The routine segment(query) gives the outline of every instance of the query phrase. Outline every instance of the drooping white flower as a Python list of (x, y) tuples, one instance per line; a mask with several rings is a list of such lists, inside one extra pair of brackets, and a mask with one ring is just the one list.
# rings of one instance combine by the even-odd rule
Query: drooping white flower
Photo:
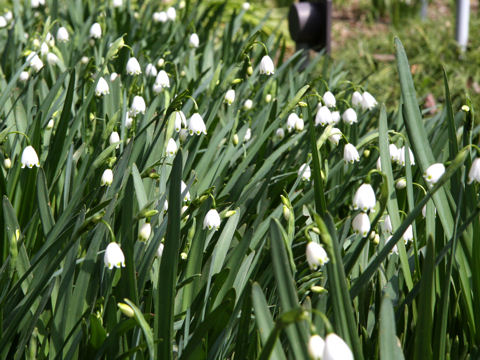
[(157, 76), (157, 71), (156, 67), (152, 63), (148, 63), (146, 67), (146, 68), (145, 72), (146, 76), (155, 77)]
[(7, 11), (4, 15), (4, 17), (8, 22), (12, 20), (13, 19), (13, 15), (12, 11)]
[(133, 118), (130, 117), (128, 113), (128, 111), (125, 115), (124, 121), (124, 125), (127, 129), (131, 127), (133, 123)]
[[(398, 163), (403, 166), (405, 166), (406, 163), (405, 159), (405, 146), (402, 146), (402, 148), (398, 149)], [(412, 166), (415, 165), (415, 161), (413, 153), (409, 147), (408, 150), (410, 163)]]
[(27, 61), (30, 61), (30, 66), (37, 72), (38, 72), (42, 69), (44, 65), (43, 62), (38, 55), (34, 52), (33, 52), (27, 57)]
[(242, 5), (243, 10), (248, 11), (250, 7), (250, 3), (248, 2), (244, 2)]
[(406, 180), (403, 176), (402, 178), (398, 179), (395, 184), (396, 189), (400, 189), (399, 190), (406, 188), (407, 185)]
[(7, 25), (7, 21), (4, 16), (0, 16), (0, 28), (5, 28)]
[(97, 22), (93, 24), (92, 24), (90, 28), (90, 32), (89, 33), (91, 38), (98, 39), (100, 39), (102, 35), (102, 29), (99, 23)]
[(230, 105), (234, 102), (235, 98), (235, 90), (231, 89), (229, 89), (226, 93), (224, 99), (227, 104)]
[[(184, 200), (186, 202), (190, 201), (190, 194), (185, 183), (182, 180), (181, 183), (181, 194), (185, 193)], [(186, 190), (186, 194), (185, 192)]]
[(337, 128), (332, 128), (330, 131), (330, 136), (329, 134), (328, 140), (333, 144), (338, 145), (340, 140), (342, 137), (342, 132)]
[(299, 116), (295, 123), (295, 129), (297, 132), (301, 132), (304, 128), (304, 120), (301, 118)]
[(390, 216), (387, 214), (384, 218), (383, 224), (382, 226), (383, 232), (392, 234), (391, 233), (393, 232), (393, 229)]
[(357, 115), (354, 109), (353, 108), (349, 108), (343, 113), (342, 117), (343, 121), (348, 124), (351, 125), (354, 123), (357, 123)]
[(38, 8), (40, 6), (45, 4), (45, 0), (31, 0), (31, 7), (34, 8)]
[(318, 110), (315, 119), (315, 125), (318, 125), (325, 126), (332, 123), (332, 116), (331, 112), (327, 106), (321, 106)]
[(22, 164), (21, 168), (26, 168), (24, 167), (32, 168), (33, 166), (40, 167), (38, 155), (33, 147), (29, 145), (23, 150), (21, 158), (21, 164)]
[(103, 173), (101, 179), (101, 186), (110, 186), (113, 182), (113, 171), (110, 169), (106, 169)]
[(82, 58), (80, 60), (81, 63), (85, 65), (86, 64), (91, 60), (86, 56), (82, 56)]
[(158, 74), (156, 78), (155, 82), (153, 86), (153, 91), (156, 93), (160, 93), (163, 89), (164, 88), (169, 88), (170, 86), (170, 82), (168, 76), (168, 74), (163, 70), (161, 70)]
[(110, 75), (110, 80), (112, 83), (117, 79), (118, 75), (116, 72), (112, 72)]
[(354, 360), (352, 352), (346, 343), (340, 337), (333, 333), (327, 335), (325, 341), (325, 345), (322, 360)]
[(104, 258), (104, 262), (106, 267), (111, 270), (114, 267), (118, 268), (123, 267), (125, 267), (125, 258), (123, 253), (120, 247), (117, 243), (113, 242), (109, 243), (105, 251)]
[(179, 132), (182, 128), (187, 126), (186, 119), (186, 118), (183, 112), (181, 110), (179, 111), (175, 111), (175, 117), (174, 126), (176, 131)]
[(45, 39), (45, 42), (49, 45), (47, 46), (54, 47), (55, 45), (55, 40), (53, 36), (50, 32), (47, 32)]
[(253, 105), (253, 101), (251, 99), (247, 99), (247, 101), (246, 99), (243, 105), (244, 110), (249, 110), (251, 109)]
[(135, 57), (131, 57), (127, 62), (126, 69), (127, 74), (130, 75), (138, 75), (142, 73), (140, 65), (138, 61)]
[(271, 94), (267, 94), (265, 97), (265, 101), (268, 103), (270, 103), (272, 99), (272, 95)]
[(188, 127), (190, 135), (197, 134), (195, 135), (199, 135), (202, 133), (206, 135), (207, 133), (205, 124), (202, 117), (199, 113), (194, 113), (190, 118), (188, 122)]
[(357, 162), (360, 160), (358, 151), (357, 150), (355, 146), (349, 143), (345, 145), (344, 150), (344, 161), (353, 164), (356, 160)]
[(139, 234), (138, 236), (140, 241), (146, 241), (150, 238), (151, 232), (151, 224), (148, 222), (147, 222), (143, 224), (139, 230)]
[(46, 57), (48, 64), (52, 65), (56, 65), (58, 64), (60, 60), (56, 54), (49, 52)]
[(309, 241), (306, 247), (306, 258), (308, 263), (311, 270), (317, 270), (318, 266), (322, 266), (326, 263), (329, 262), (329, 258), (324, 248), (319, 244), (315, 242)]
[(298, 171), (298, 175), (302, 177), (300, 178), (304, 181), (310, 181), (311, 175), (311, 170), (308, 164), (305, 163), (301, 165)]
[(178, 150), (177, 144), (173, 138), (170, 138), (167, 144), (166, 151), (167, 155), (172, 156), (176, 154)]
[[(120, 137), (118, 133), (119, 132), (113, 131), (110, 136), (109, 139), (109, 143), (110, 145), (121, 142), (120, 141)], [(120, 147), (119, 146), (118, 144), (116, 148)]]
[(322, 98), (325, 105), (326, 106), (329, 108), (337, 106), (336, 105), (336, 101), (335, 97), (332, 92), (328, 91), (326, 92), (325, 92)]
[(392, 162), (397, 162), (397, 164), (400, 160), (400, 149), (397, 148), (395, 144), (389, 144), (389, 150), (390, 158)]
[(339, 111), (333, 111), (331, 114), (331, 124), (335, 125), (339, 122), (341, 118), (340, 113)]
[(100, 77), (97, 83), (95, 91), (96, 96), (100, 97), (100, 96), (109, 94), (109, 86), (106, 80), (102, 77)]
[(309, 355), (312, 360), (322, 360), (325, 345), (325, 341), (318, 335), (315, 335), (311, 336), (308, 342), (308, 351)]
[(162, 243), (160, 243), (158, 249), (157, 247), (156, 256), (159, 258), (161, 258), (163, 253), (164, 248), (164, 244)]
[(445, 166), (441, 163), (435, 163), (427, 168), (423, 176), (428, 185), (431, 186), (435, 185), (445, 172)]
[(403, 238), (405, 243), (407, 243), (409, 241), (413, 240), (413, 230), (412, 225), (409, 225), (403, 234)]
[(355, 210), (359, 209), (364, 212), (374, 209), (376, 202), (375, 192), (370, 184), (362, 184), (357, 190), (354, 196), (353, 201), (353, 206)]
[(60, 43), (64, 43), (69, 41), (69, 35), (68, 31), (65, 27), (61, 26), (57, 31), (56, 37), (58, 42)]
[(480, 182), (480, 158), (475, 158), (474, 161), (473, 161), (468, 174), (468, 184), (470, 184), (474, 181), (476, 182)]
[(47, 124), (46, 128), (47, 130), (51, 130), (54, 126), (55, 123), (53, 119), (50, 119), (48, 123)]
[(40, 47), (40, 53), (43, 58), (49, 51), (49, 47), (47, 43), (45, 42), (43, 42)]
[(360, 106), (363, 100), (363, 97), (361, 93), (357, 91), (355, 91), (352, 95), (352, 105), (353, 107), (357, 107)]
[(212, 209), (207, 212), (207, 213), (204, 219), (203, 224), (203, 229), (209, 228), (207, 229), (210, 230), (214, 229), (215, 231), (219, 229), (221, 222), (220, 216), (216, 209)]
[[(422, 208), (422, 215), (424, 219), (426, 216), (427, 205), (424, 205)], [(434, 214), (435, 216), (437, 211), (435, 207), (434, 206)]]
[(296, 113), (292, 113), (288, 116), (287, 121), (287, 128), (288, 132), (292, 132), (295, 127), (295, 125), (297, 121), (299, 118), (297, 114)]
[(5, 158), (3, 164), (5, 169), (7, 169), (7, 170), (11, 168), (12, 164), (12, 162), (10, 158)]
[(360, 212), (360, 213), (356, 215), (352, 222), (352, 227), (355, 233), (360, 235), (365, 238), (370, 230), (370, 221), (369, 217), (366, 213), (362, 212)]
[(189, 43), (192, 48), (198, 48), (199, 46), (200, 41), (198, 35), (196, 33), (192, 33), (194, 34), (191, 34), (189, 39)]
[(119, 8), (123, 6), (123, 0), (112, 0), (112, 6), (115, 8)]
[(165, 199), (163, 208), (163, 212), (166, 213), (168, 210), (168, 201), (169, 200)]
[(274, 65), (272, 60), (268, 55), (264, 55), (266, 56), (263, 56), (260, 63), (259, 70), (260, 74), (270, 75), (274, 74), (275, 68), (274, 70)]
[(247, 128), (246, 133), (245, 133), (243, 141), (246, 142), (248, 142), (251, 138), (252, 135), (251, 128)]
[(153, 21), (159, 23), (165, 23), (168, 21), (168, 17), (166, 12), (164, 11), (160, 11), (162, 12), (154, 12), (152, 18), (153, 16)]
[(282, 140), (284, 138), (285, 134), (284, 129), (282, 128), (278, 128), (276, 131), (275, 136), (278, 140)]
[(366, 91), (362, 94), (362, 98), (361, 105), (364, 110), (370, 110), (374, 108), (377, 104), (377, 103), (376, 99), (368, 92)]
[(169, 7), (166, 12), (168, 19), (172, 21), (175, 21), (176, 17), (176, 11), (174, 7)]
[(144, 114), (146, 110), (146, 105), (144, 100), (142, 96), (135, 96), (132, 102), (132, 104), (130, 110), (130, 115), (134, 117), (138, 114), (140, 113)]
[(22, 71), (19, 76), (19, 80), (22, 82), (27, 82), (29, 78), (29, 73), (26, 71)]

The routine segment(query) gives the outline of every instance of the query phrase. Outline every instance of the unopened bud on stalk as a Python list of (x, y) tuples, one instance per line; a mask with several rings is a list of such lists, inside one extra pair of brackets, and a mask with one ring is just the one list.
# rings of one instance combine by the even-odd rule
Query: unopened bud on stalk
[(271, 94), (267, 94), (265, 98), (265, 100), (267, 103), (271, 102), (272, 98), (272, 95)]
[(308, 105), (306, 102), (300, 101), (299, 100), (298, 105), (301, 107), (307, 107)]
[(233, 80), (232, 83), (233, 84), (238, 84), (242, 82), (242, 79), (238, 78), (237, 78)]
[(312, 292), (319, 293), (323, 293), (328, 291), (324, 288), (325, 287), (315, 285), (312, 285), (310, 289)]
[(10, 169), (12, 165), (11, 159), (9, 158), (5, 158), (3, 164), (4, 164), (4, 168), (6, 169)]
[(224, 218), (228, 218), (234, 215), (237, 212), (234, 210), (230, 210), (226, 212), (224, 216)]
[(182, 252), (180, 255), (180, 256), (182, 260), (186, 260), (188, 256), (186, 252)]
[(158, 214), (158, 210), (152, 209), (150, 210), (143, 210), (139, 213), (138, 217), (139, 219), (152, 217), (153, 216), (157, 214)]
[(119, 308), (124, 315), (131, 318), (132, 317), (134, 317), (134, 312), (132, 308), (128, 305), (124, 303), (119, 303), (121, 302), (117, 303), (118, 308)]
[(239, 135), (235, 134), (232, 139), (233, 145), (237, 146), (238, 144), (238, 136)]
[(248, 75), (252, 75), (253, 73), (253, 67), (251, 66), (250, 65), (247, 69), (247, 73)]
[(286, 221), (289, 221), (290, 217), (290, 209), (287, 207), (289, 206), (283, 205), (283, 216)]

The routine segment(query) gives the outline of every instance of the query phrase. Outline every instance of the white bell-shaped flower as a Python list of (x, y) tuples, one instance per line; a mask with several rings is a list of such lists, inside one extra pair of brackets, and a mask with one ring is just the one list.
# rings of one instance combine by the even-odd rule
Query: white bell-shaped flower
[(0, 16), (0, 28), (5, 28), (7, 25), (8, 24), (7, 21), (4, 16)]
[(169, 7), (166, 12), (168, 19), (172, 21), (175, 21), (176, 17), (176, 9), (173, 7)]
[(407, 185), (406, 180), (403, 176), (402, 178), (398, 179), (395, 184), (396, 189), (402, 190), (402, 189), (406, 188)]
[(138, 75), (142, 73), (140, 65), (138, 61), (135, 57), (131, 57), (127, 62), (126, 69), (127, 74), (130, 75)]
[(23, 150), (21, 158), (21, 164), (22, 164), (21, 168), (26, 168), (24, 167), (32, 168), (33, 166), (40, 167), (38, 155), (33, 147), (29, 145)]
[(178, 149), (177, 145), (174, 139), (172, 138), (170, 138), (167, 144), (166, 151), (166, 152), (168, 156), (173, 156), (177, 153)]
[(99, 23), (97, 22), (91, 25), (89, 33), (91, 38), (98, 39), (100, 39), (102, 36), (102, 29)]
[(308, 345), (308, 351), (309, 355), (312, 360), (322, 360), (325, 345), (325, 341), (318, 335), (313, 335), (309, 338)]
[(303, 131), (304, 127), (304, 120), (301, 118), (299, 116), (295, 123), (295, 129), (298, 133), (299, 132)]
[(370, 221), (369, 217), (366, 213), (362, 212), (361, 212), (355, 216), (352, 222), (352, 228), (355, 233), (360, 235), (365, 238), (370, 230)]
[[(403, 166), (405, 166), (406, 163), (405, 158), (405, 146), (401, 146), (403, 147), (398, 150), (398, 163)], [(410, 162), (410, 165), (415, 165), (415, 161), (413, 153), (409, 147), (408, 149), (409, 158)]]
[(125, 258), (123, 252), (118, 244), (114, 242), (111, 242), (107, 247), (104, 254), (104, 262), (106, 267), (111, 270), (114, 267), (118, 268), (125, 267)]
[(357, 115), (354, 109), (353, 108), (349, 108), (343, 113), (342, 117), (343, 121), (348, 124), (351, 125), (354, 123), (357, 123)]
[(174, 123), (175, 131), (180, 132), (180, 129), (181, 131), (182, 127), (186, 127), (187, 125), (185, 114), (180, 110), (181, 111), (175, 111), (175, 119)]
[(48, 64), (53, 65), (57, 65), (60, 61), (60, 60), (56, 54), (49, 52), (47, 55), (46, 59)]
[(236, 90), (230, 89), (226, 92), (224, 99), (225, 102), (229, 105), (231, 105), (235, 100), (235, 91)]
[(423, 176), (428, 185), (431, 186), (435, 185), (445, 172), (445, 166), (441, 163), (436, 163), (427, 168)]
[(251, 109), (253, 105), (253, 101), (251, 99), (247, 99), (247, 101), (246, 99), (243, 105), (244, 110), (249, 110)]
[(55, 123), (53, 119), (50, 119), (48, 123), (47, 124), (46, 128), (47, 130), (51, 130), (54, 126)]
[(118, 73), (114, 72), (113, 71), (110, 75), (110, 82), (112, 82), (113, 83), (118, 77), (119, 76)]
[(45, 42), (43, 42), (40, 47), (40, 53), (42, 57), (46, 56), (49, 51), (49, 47), (47, 43)]
[(146, 105), (144, 100), (142, 96), (135, 96), (132, 102), (132, 104), (130, 110), (130, 115), (134, 117), (140, 113), (144, 114), (146, 110)]
[(19, 80), (24, 83), (28, 81), (30, 75), (29, 74), (27, 71), (22, 71), (19, 76)]
[(199, 113), (194, 113), (190, 118), (188, 122), (188, 127), (190, 135), (197, 134), (195, 135), (199, 135), (202, 133), (206, 135), (207, 133), (205, 124), (202, 117)]
[(333, 111), (331, 114), (331, 122), (330, 124), (336, 125), (340, 120), (341, 119), (340, 112), (338, 111)]
[(203, 225), (203, 229), (209, 228), (207, 229), (210, 230), (214, 229), (215, 231), (219, 229), (221, 222), (220, 216), (216, 209), (212, 209), (207, 212), (207, 213), (204, 219)]
[[(119, 132), (113, 131), (110, 136), (109, 139), (109, 143), (110, 145), (121, 142), (120, 141), (120, 137), (118, 133)], [(118, 144), (117, 147), (118, 149)]]
[(353, 201), (353, 206), (355, 210), (359, 209), (364, 212), (374, 209), (376, 202), (375, 192), (370, 184), (362, 184), (357, 190), (354, 196)]
[(384, 220), (382, 226), (383, 232), (392, 234), (391, 233), (393, 232), (393, 229), (390, 216), (387, 214), (384, 218)]
[(65, 27), (61, 26), (57, 31), (56, 38), (59, 43), (64, 43), (69, 41), (69, 35), (68, 31)]
[(400, 149), (397, 148), (395, 144), (389, 144), (389, 152), (391, 161), (394, 162), (399, 163), (400, 161)]
[(315, 119), (315, 125), (319, 125), (324, 126), (328, 125), (332, 123), (332, 116), (331, 112), (327, 106), (321, 106), (318, 110)]
[(352, 105), (353, 107), (357, 107), (361, 105), (363, 100), (363, 97), (361, 93), (357, 91), (355, 91), (352, 95)]
[(301, 165), (298, 171), (298, 175), (302, 177), (300, 178), (304, 181), (310, 181), (311, 175), (311, 170), (308, 164), (305, 163)]
[(95, 89), (95, 93), (98, 97), (109, 94), (109, 86), (106, 80), (102, 77), (100, 77), (98, 81)]
[(475, 158), (474, 161), (473, 161), (468, 174), (468, 184), (470, 184), (475, 181), (476, 182), (480, 182), (480, 158)]
[(333, 93), (329, 91), (328, 91), (326, 92), (325, 92), (322, 98), (325, 105), (326, 106), (330, 108), (336, 106), (336, 101), (335, 97)]
[(283, 128), (278, 128), (276, 131), (275, 136), (278, 140), (282, 140), (285, 136), (285, 133)]
[(306, 247), (306, 258), (308, 263), (311, 270), (317, 270), (318, 266), (322, 266), (326, 263), (329, 262), (329, 258), (324, 248), (319, 244), (315, 242), (309, 241)]
[(160, 243), (158, 249), (157, 247), (156, 256), (159, 258), (161, 258), (163, 253), (164, 248), (164, 244), (162, 243)]
[(181, 182), (181, 194), (184, 194), (185, 192), (184, 201), (186, 202), (190, 201), (190, 194), (185, 183), (182, 180)]
[(274, 74), (275, 69), (274, 66), (272, 59), (267, 55), (265, 55), (261, 60), (260, 64), (259, 69), (260, 74), (270, 75)]
[(148, 63), (146, 67), (145, 72), (146, 76), (152, 77), (156, 77), (158, 72), (157, 71), (156, 67), (152, 63)]
[(170, 83), (168, 75), (164, 70), (160, 70), (160, 71), (156, 77), (155, 82), (155, 83), (163, 88), (168, 88), (170, 87)]
[(376, 164), (376, 168), (379, 172), (380, 171), (382, 170), (381, 165), (381, 158), (380, 155), (377, 159)]
[(123, 6), (123, 0), (112, 0), (112, 6), (115, 8), (119, 8)]
[(39, 72), (43, 67), (44, 66), (43, 62), (38, 55), (34, 52), (27, 57), (27, 61), (30, 61), (30, 67), (34, 69), (35, 72)]
[(47, 33), (45, 37), (45, 41), (50, 47), (54, 47), (55, 45), (55, 40), (53, 36), (50, 32), (47, 32)]
[(12, 20), (13, 19), (13, 15), (12, 11), (7, 11), (4, 15), (4, 17), (8, 22)]
[(169, 200), (165, 199), (163, 208), (163, 212), (166, 213), (168, 210), (168, 201)]
[(242, 9), (246, 11), (248, 11), (250, 8), (250, 3), (248, 2), (244, 2), (242, 5)]
[(113, 182), (113, 171), (110, 169), (106, 169), (103, 173), (101, 179), (101, 186), (110, 186)]
[(138, 236), (140, 241), (146, 241), (150, 238), (151, 232), (152, 231), (151, 224), (148, 222), (147, 222), (143, 224), (139, 230), (139, 234)]
[(355, 146), (349, 143), (345, 145), (344, 150), (344, 161), (352, 164), (356, 161), (358, 162), (360, 159), (359, 154)]
[(247, 142), (251, 139), (252, 133), (251, 128), (247, 128), (246, 133), (245, 133), (243, 141), (246, 142)]
[(168, 21), (168, 17), (166, 12), (164, 11), (160, 11), (162, 12), (154, 12), (152, 18), (153, 16), (153, 21), (159, 23), (165, 23)]
[(295, 127), (296, 123), (299, 118), (297, 114), (293, 113), (292, 113), (288, 116), (287, 121), (287, 128), (288, 132), (292, 132)]
[(328, 136), (328, 140), (333, 144), (338, 146), (339, 142), (342, 137), (342, 133), (340, 129), (336, 128), (331, 128), (330, 133), (330, 135)]
[(362, 95), (361, 107), (365, 110), (370, 110), (374, 108), (377, 104), (377, 102), (376, 100), (369, 92), (365, 91)]
[(190, 35), (189, 41), (190, 47), (194, 48), (198, 48), (199, 46), (200, 41), (198, 35), (195, 33), (194, 33)]
[(353, 356), (352, 352), (346, 343), (337, 334), (331, 333), (327, 335), (325, 341), (325, 345), (322, 360), (354, 360), (354, 356)]
[(412, 225), (409, 225), (405, 231), (402, 236), (404, 240), (405, 244), (406, 243), (413, 240), (413, 229)]
[(125, 128), (129, 129), (132, 126), (133, 122), (133, 118), (128, 115), (130, 114), (126, 113), (125, 115), (124, 124)]

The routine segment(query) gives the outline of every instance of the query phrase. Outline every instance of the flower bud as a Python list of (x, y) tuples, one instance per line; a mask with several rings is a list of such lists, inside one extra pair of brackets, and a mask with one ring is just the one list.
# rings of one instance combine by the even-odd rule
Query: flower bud
[(101, 179), (101, 186), (110, 186), (113, 182), (113, 173), (111, 169), (106, 169), (103, 173)]
[(406, 180), (405, 178), (402, 178), (398, 179), (395, 185), (396, 189), (400, 189), (399, 190), (406, 188), (407, 185)]
[(151, 225), (148, 221), (141, 226), (141, 227), (139, 231), (139, 235), (138, 236), (140, 241), (146, 241), (150, 238), (151, 232)]
[(232, 143), (236, 146), (237, 144), (238, 146), (239, 140), (238, 134), (234, 134), (232, 139)]
[(11, 168), (12, 164), (11, 159), (9, 158), (5, 158), (3, 164), (5, 169), (7, 169), (7, 170)]
[(265, 98), (265, 101), (268, 103), (272, 101), (272, 96), (271, 94), (267, 94)]
[(228, 210), (223, 217), (225, 218), (229, 218), (229, 217), (234, 215), (238, 212), (235, 210)]
[(51, 118), (47, 124), (46, 128), (47, 130), (51, 130), (54, 126), (54, 120), (52, 119)]
[(249, 110), (251, 109), (253, 105), (253, 101), (249, 99), (245, 100), (245, 101), (243, 106), (244, 110)]
[(310, 181), (311, 174), (311, 170), (308, 164), (305, 163), (301, 165), (298, 171), (298, 175), (302, 177), (300, 178), (304, 181)]
[(194, 33), (190, 35), (189, 41), (190, 47), (194, 48), (198, 48), (199, 46), (199, 38), (197, 34), (195, 33)]
[(119, 308), (124, 315), (131, 318), (132, 317), (134, 317), (134, 311), (128, 304), (122, 303), (118, 302), (120, 303), (117, 303), (118, 308)]
[(288, 206), (284, 205), (283, 206), (283, 216), (286, 221), (289, 221), (290, 217), (290, 210)]

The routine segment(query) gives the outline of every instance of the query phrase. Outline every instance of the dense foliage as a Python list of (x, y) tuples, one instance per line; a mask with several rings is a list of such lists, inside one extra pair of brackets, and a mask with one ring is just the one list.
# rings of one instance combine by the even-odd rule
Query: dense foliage
[(398, 112), (387, 113), (384, 106), (320, 54), (307, 65), (299, 52), (287, 58), (283, 38), (262, 33), (263, 20), (253, 20), (247, 3), (191, 0), (168, 5), (152, 1), (34, 1), (17, 2), (0, 17), (1, 70), (0, 131), (2, 166), (0, 173), (2, 242), (0, 256), (0, 359), (118, 359), (122, 358), (189, 359), (306, 359), (311, 358), (354, 359), (453, 358), (475, 357), (480, 337), (479, 318), (480, 276), (475, 270), (480, 260), (478, 190), (480, 162), (474, 162), (478, 129), (473, 127), (473, 109), (467, 106), (455, 115), (445, 79), (446, 110), (429, 119), (421, 116), (404, 48), (397, 38), (395, 45), (400, 84), (402, 95)]

